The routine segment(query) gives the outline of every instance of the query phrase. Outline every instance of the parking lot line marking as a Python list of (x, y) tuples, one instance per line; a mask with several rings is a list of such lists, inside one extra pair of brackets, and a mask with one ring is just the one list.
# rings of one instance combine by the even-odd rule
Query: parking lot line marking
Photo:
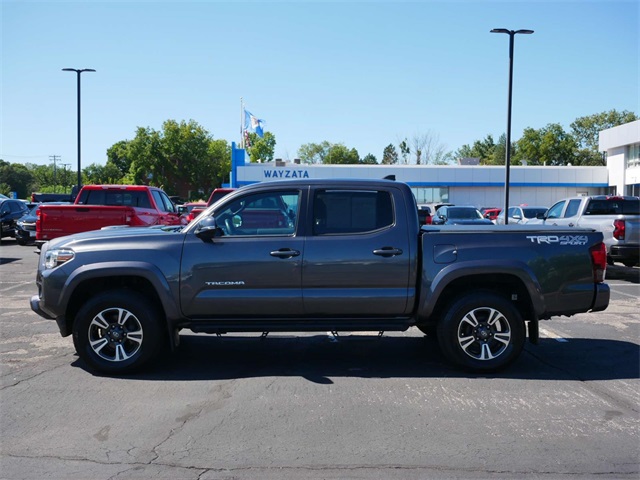
[(551, 331), (546, 329), (540, 328), (540, 332), (546, 336), (555, 340), (559, 342), (568, 342), (568, 339), (565, 338)]

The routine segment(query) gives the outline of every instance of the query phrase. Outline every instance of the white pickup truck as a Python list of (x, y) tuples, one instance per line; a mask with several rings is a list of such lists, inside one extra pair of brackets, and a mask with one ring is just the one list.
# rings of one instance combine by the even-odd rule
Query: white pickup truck
[(542, 224), (570, 227), (592, 228), (603, 233), (607, 252), (607, 259), (609, 263), (619, 262), (629, 267), (639, 265), (640, 245), (640, 197), (632, 196), (583, 196), (564, 199), (556, 203), (538, 218), (538, 223), (542, 220)]

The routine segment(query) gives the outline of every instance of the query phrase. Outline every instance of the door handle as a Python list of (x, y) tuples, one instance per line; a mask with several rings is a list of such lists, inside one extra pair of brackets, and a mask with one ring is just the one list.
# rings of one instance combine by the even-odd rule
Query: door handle
[(299, 251), (287, 248), (283, 248), (278, 250), (270, 252), (270, 255), (275, 257), (282, 258), (289, 258), (301, 255)]
[(400, 255), (404, 252), (400, 249), (399, 249), (392, 247), (382, 247), (381, 249), (377, 249), (373, 250), (373, 254), (376, 255), (386, 257), (390, 257), (398, 255)]
[(574, 227), (575, 226), (574, 223), (569, 223), (568, 226), (570, 227)]

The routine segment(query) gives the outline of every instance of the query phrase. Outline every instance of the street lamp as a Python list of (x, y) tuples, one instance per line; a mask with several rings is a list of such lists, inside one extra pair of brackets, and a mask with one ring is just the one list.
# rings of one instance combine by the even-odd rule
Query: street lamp
[(81, 73), (86, 72), (94, 72), (97, 70), (91, 69), (83, 69), (63, 68), (62, 71), (71, 71), (77, 73), (77, 152), (78, 150), (77, 157), (77, 191), (78, 194), (82, 184), (81, 171)]
[(507, 128), (506, 135), (506, 151), (505, 174), (505, 204), (504, 213), (505, 225), (508, 224), (509, 194), (511, 146), (511, 121), (512, 99), (513, 60), (514, 42), (514, 36), (517, 34), (533, 34), (534, 30), (519, 29), (521, 30), (510, 30), (502, 28), (497, 28), (490, 31), (492, 33), (503, 33), (509, 35), (509, 73), (508, 96)]

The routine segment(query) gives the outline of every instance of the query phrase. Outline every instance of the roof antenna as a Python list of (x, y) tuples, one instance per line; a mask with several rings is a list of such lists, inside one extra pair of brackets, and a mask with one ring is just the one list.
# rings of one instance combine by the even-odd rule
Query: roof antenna
[(383, 178), (383, 179), (387, 180), (391, 180), (395, 181), (396, 180), (396, 176), (392, 174), (393, 175), (388, 175)]

